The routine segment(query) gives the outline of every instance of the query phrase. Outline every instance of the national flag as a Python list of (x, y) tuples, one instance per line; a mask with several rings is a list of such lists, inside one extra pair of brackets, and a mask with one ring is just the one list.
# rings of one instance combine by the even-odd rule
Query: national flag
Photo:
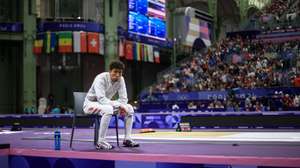
[(72, 51), (72, 32), (65, 31), (67, 32), (59, 32), (58, 37), (59, 35), (58, 46), (58, 51), (61, 53), (71, 53)]
[(125, 56), (124, 49), (124, 47), (125, 43), (124, 45), (125, 41), (124, 38), (120, 38), (119, 40), (118, 49), (119, 58), (120, 56), (121, 58)]
[(74, 42), (73, 49), (75, 53), (83, 53), (87, 52), (87, 39), (86, 32), (73, 32), (73, 38)]
[(153, 52), (154, 56), (154, 59), (155, 63), (160, 63), (160, 56), (159, 49), (158, 48), (154, 48)]
[(132, 48), (133, 52), (132, 50), (133, 54), (133, 60), (138, 60), (138, 56), (136, 55), (138, 55), (137, 50), (137, 43), (133, 42), (132, 44)]
[(147, 48), (148, 54), (148, 58), (149, 62), (154, 62), (153, 53), (153, 46), (152, 45), (148, 45), (148, 50)]
[(135, 47), (136, 55), (136, 60), (138, 61), (142, 61), (142, 58), (141, 55), (142, 57), (141, 52), (141, 48), (140, 50), (141, 46), (141, 43), (136, 43), (136, 49)]
[(144, 46), (143, 54), (144, 52), (143, 58), (145, 59), (142, 59), (146, 62), (150, 61), (149, 60), (148, 57), (148, 46), (146, 43)]
[(99, 54), (100, 52), (100, 50), (99, 46), (100, 48), (99, 39), (99, 33), (89, 32), (88, 35), (88, 52), (90, 53), (94, 53)]
[(46, 32), (45, 36), (46, 36), (44, 40), (46, 41), (44, 41), (45, 45), (45, 49), (46, 53), (55, 52), (55, 50), (57, 42), (56, 37), (56, 33), (54, 32), (48, 32), (50, 31)]
[(34, 54), (41, 54), (42, 53), (43, 45), (43, 36), (44, 38), (43, 34), (39, 34), (41, 35), (37, 35), (36, 39), (34, 40), (33, 51)]
[(99, 48), (100, 51), (99, 51), (101, 55), (104, 55), (104, 44), (105, 46), (104, 42), (105, 44), (105, 39), (104, 34), (100, 33), (99, 36), (99, 43), (100, 47), (99, 45), (100, 50)]
[(132, 42), (128, 41), (126, 41), (125, 44), (125, 56), (127, 60), (133, 60), (134, 59), (133, 56), (134, 58), (133, 50), (133, 46)]
[(140, 53), (140, 57), (141, 61), (145, 61), (144, 54), (144, 44), (142, 43), (140, 43), (140, 48), (139, 49)]

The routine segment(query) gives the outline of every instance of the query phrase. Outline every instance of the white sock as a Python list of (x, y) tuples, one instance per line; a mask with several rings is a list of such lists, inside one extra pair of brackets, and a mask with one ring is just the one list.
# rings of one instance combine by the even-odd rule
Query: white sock
[(104, 114), (101, 118), (99, 132), (98, 142), (105, 141), (105, 138), (108, 128), (112, 115), (110, 114)]

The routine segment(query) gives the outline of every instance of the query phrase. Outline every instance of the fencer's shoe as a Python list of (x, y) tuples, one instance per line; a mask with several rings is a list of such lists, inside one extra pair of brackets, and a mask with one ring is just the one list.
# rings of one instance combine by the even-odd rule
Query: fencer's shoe
[(139, 147), (140, 145), (136, 142), (132, 141), (134, 140), (128, 139), (126, 140), (124, 140), (123, 143), (124, 147)]
[(96, 149), (99, 150), (110, 150), (114, 148), (114, 146), (105, 141), (101, 141), (96, 144)]

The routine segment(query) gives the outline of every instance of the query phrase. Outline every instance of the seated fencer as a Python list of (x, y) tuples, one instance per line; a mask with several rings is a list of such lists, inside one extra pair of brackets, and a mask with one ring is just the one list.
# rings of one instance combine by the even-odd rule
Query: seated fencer
[[(121, 115), (125, 116), (125, 135), (123, 143), (124, 147), (139, 147), (138, 143), (132, 140), (131, 136), (133, 123), (134, 111), (132, 105), (128, 104), (128, 100), (127, 95), (126, 86), (124, 78), (122, 74), (126, 66), (120, 61), (112, 61), (109, 67), (109, 72), (104, 72), (97, 75), (94, 80), (88, 92), (84, 102), (83, 109), (86, 114), (98, 114), (102, 116), (101, 118), (100, 125), (98, 143), (97, 141), (96, 149), (103, 149), (108, 150), (113, 149), (113, 145), (109, 144), (105, 139), (109, 124), (113, 114), (117, 113)], [(118, 92), (118, 100), (112, 100), (113, 96)]]

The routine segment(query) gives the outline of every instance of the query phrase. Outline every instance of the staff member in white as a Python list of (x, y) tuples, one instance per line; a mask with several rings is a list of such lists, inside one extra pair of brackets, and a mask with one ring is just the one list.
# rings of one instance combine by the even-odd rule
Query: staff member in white
[[(96, 76), (91, 87), (88, 92), (84, 102), (83, 109), (85, 113), (90, 114), (98, 114), (102, 115), (100, 125), (98, 142), (96, 146), (97, 149), (106, 149), (108, 150), (114, 147), (106, 141), (105, 138), (108, 127), (112, 116), (115, 112), (119, 112), (120, 114), (125, 116), (125, 137), (123, 143), (124, 147), (137, 147), (140, 145), (133, 141), (130, 136), (131, 136), (133, 120), (133, 115), (134, 111), (132, 106), (126, 102), (128, 102), (126, 87), (124, 79), (122, 76), (125, 67), (123, 63), (119, 61), (113, 61), (109, 67), (109, 72), (104, 72)], [(118, 100), (111, 100), (112, 98), (118, 91)]]

